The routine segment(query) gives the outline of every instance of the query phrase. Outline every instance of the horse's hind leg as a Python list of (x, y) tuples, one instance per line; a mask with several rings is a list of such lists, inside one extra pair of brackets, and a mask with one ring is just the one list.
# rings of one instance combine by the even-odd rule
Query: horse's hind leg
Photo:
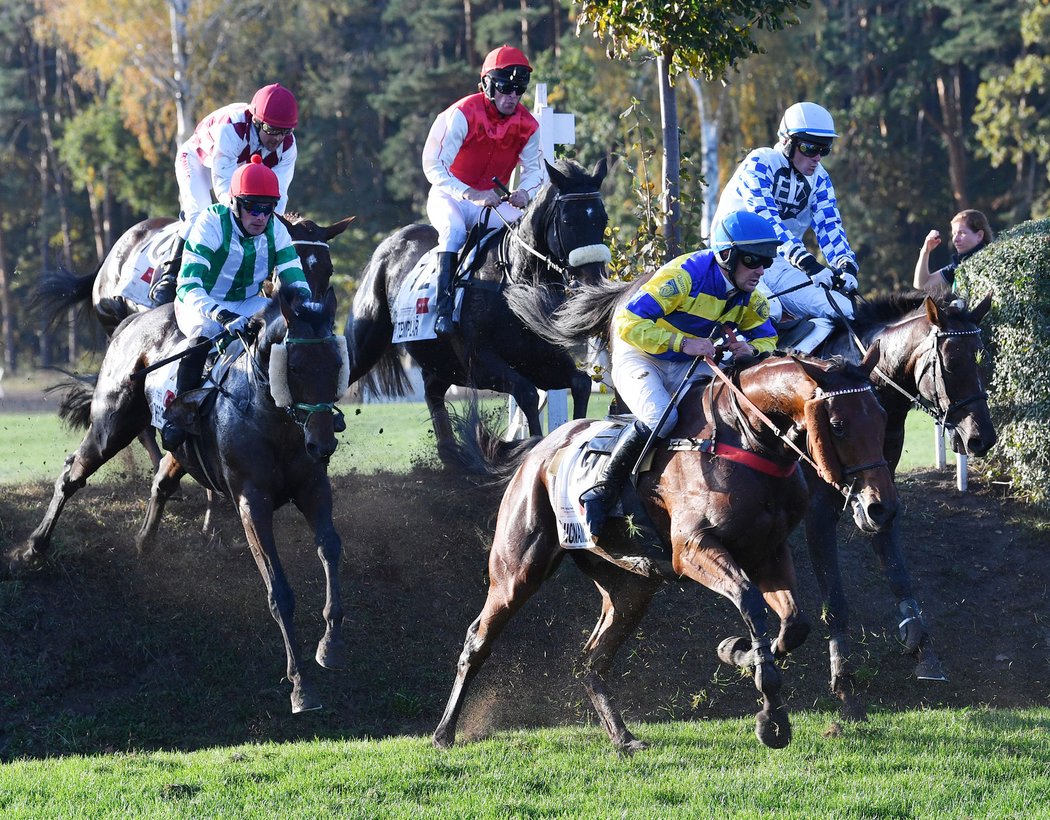
[(618, 650), (632, 633), (647, 611), (653, 595), (662, 583), (662, 579), (638, 576), (612, 565), (591, 553), (571, 552), (577, 564), (594, 582), (602, 596), (602, 612), (583, 651), (585, 656), (583, 685), (612, 743), (622, 752), (629, 754), (648, 748), (648, 744), (636, 738), (626, 726), (619, 711), (614, 707), (604, 676), (608, 671)]
[[(76, 451), (66, 458), (63, 469), (56, 481), (52, 498), (41, 522), (29, 537), (24, 548), (11, 550), (8, 555), (7, 571), (13, 575), (39, 566), (50, 547), (54, 529), (68, 499), (85, 485), (89, 477), (111, 458), (126, 447), (135, 438), (135, 432), (142, 426), (120, 419), (115, 410), (112, 415), (103, 413), (97, 418), (93, 412), (92, 425)], [(107, 431), (100, 419), (107, 423), (114, 419), (121, 425), (116, 429)]]
[(151, 495), (144, 520), (136, 539), (136, 546), (139, 553), (144, 553), (154, 542), (159, 523), (167, 501), (176, 490), (185, 471), (171, 453), (165, 455), (158, 466), (151, 487)]
[(455, 437), (448, 408), (445, 402), (445, 396), (452, 383), (432, 373), (424, 372), (424, 396), (429, 411), (436, 440), (436, 445), (439, 457), (443, 463), (448, 463), (451, 456), (455, 449)]
[[(546, 494), (538, 481), (531, 497), (523, 500), (520, 473), (509, 486), (497, 525), (497, 530), (489, 558), (489, 589), (482, 611), (468, 629), (457, 665), (457, 673), (445, 710), (433, 735), (433, 744), (440, 748), (449, 748), (454, 744), (457, 723), (465, 701), (467, 689), (489, 655), (493, 644), (508, 622), (554, 570), (563, 555), (557, 542), (554, 515), (545, 499), (536, 494)], [(521, 501), (508, 515), (508, 497)], [(519, 510), (531, 510), (532, 514), (520, 515)]]

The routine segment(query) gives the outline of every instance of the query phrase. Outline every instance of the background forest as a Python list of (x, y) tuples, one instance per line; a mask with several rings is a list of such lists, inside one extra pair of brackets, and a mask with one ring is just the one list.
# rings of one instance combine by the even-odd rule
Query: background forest
[[(203, 0), (0, 0), (0, 153), (4, 170), (0, 198), (0, 346), (6, 371), (76, 361), (99, 340), (92, 321), (50, 333), (29, 319), (25, 303), (41, 271), (63, 266), (83, 274), (92, 271), (122, 231), (146, 216), (176, 215), (178, 206), (172, 163), (177, 142), (207, 113), (276, 80), (295, 91), (300, 103), (299, 156), (290, 208), (325, 224), (354, 213), (358, 220), (333, 246), (340, 289), (347, 295), (377, 241), (399, 225), (423, 219), (427, 189), (418, 158), (429, 124), (440, 110), (476, 88), (478, 66), (487, 50), (504, 42), (522, 46), (534, 61), (534, 82), (547, 82), (551, 106), (576, 115), (576, 143), (558, 150), (588, 165), (607, 153), (620, 159), (607, 184), (607, 207), (621, 243), (661, 206), (661, 110), (656, 55), (635, 43), (626, 61), (607, 57), (608, 40), (594, 39), (594, 15), (581, 22), (581, 13), (613, 4), (528, 0), (313, 0), (309, 3)], [(764, 25), (750, 32), (762, 52), (734, 62), (721, 82), (678, 73), (673, 87), (681, 145), (681, 230), (687, 248), (705, 236), (705, 208), (748, 149), (772, 143), (783, 108), (803, 98), (819, 102), (833, 112), (841, 138), (827, 159), (851, 242), (860, 259), (862, 289), (883, 291), (907, 284), (921, 240), (931, 227), (947, 233), (949, 217), (966, 206), (985, 210), (997, 230), (1050, 212), (1050, 103), (1046, 88), (1050, 66), (1050, 10), (1042, 0), (815, 0), (807, 5), (736, 0), (692, 0), (683, 4), (743, 20), (758, 7), (779, 6), (786, 26)], [(661, 10), (665, 4), (631, 0), (616, 9)], [(943, 246), (932, 259), (937, 266), (949, 260)]]

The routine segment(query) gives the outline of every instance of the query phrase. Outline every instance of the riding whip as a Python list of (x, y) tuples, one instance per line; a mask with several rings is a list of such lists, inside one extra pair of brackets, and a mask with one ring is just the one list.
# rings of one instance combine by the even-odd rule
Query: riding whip
[(226, 334), (226, 330), (210, 338), (208, 338), (177, 353), (153, 363), (146, 367), (131, 374), (130, 379), (143, 379), (148, 374), (170, 363), (181, 359), (200, 348), (209, 346)]

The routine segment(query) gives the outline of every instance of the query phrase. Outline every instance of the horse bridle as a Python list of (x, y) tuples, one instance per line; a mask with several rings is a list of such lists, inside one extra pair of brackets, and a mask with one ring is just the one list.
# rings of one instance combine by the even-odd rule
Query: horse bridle
[[(315, 413), (326, 412), (340, 419), (344, 416), (334, 401), (332, 402), (316, 403), (294, 402), (282, 408), (294, 422), (298, 425), (305, 435), (306, 428), (311, 418)], [(282, 343), (286, 346), (297, 344), (320, 344), (335, 341), (337, 337), (334, 333), (329, 333), (328, 336), (312, 338), (286, 337)]]
[(554, 207), (549, 209), (542, 226), (544, 237), (549, 232), (552, 220), (556, 220), (554, 224), (554, 233), (558, 244), (559, 262), (547, 256), (521, 238), (510, 223), (499, 212), (497, 208), (490, 208), (507, 227), (507, 238), (512, 239), (529, 253), (560, 274), (564, 287), (569, 290), (571, 281), (569, 258), (572, 252), (566, 253), (560, 228), (562, 209), (565, 202), (601, 199), (601, 191), (590, 191), (592, 192), (556, 193)]

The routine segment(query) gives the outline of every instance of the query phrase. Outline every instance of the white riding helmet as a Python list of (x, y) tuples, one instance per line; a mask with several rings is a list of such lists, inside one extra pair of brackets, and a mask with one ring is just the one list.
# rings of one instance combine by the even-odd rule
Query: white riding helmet
[(837, 136), (831, 114), (820, 105), (810, 102), (799, 102), (789, 107), (782, 117), (778, 130), (778, 137), (783, 143), (793, 139), (803, 139), (828, 144)]

